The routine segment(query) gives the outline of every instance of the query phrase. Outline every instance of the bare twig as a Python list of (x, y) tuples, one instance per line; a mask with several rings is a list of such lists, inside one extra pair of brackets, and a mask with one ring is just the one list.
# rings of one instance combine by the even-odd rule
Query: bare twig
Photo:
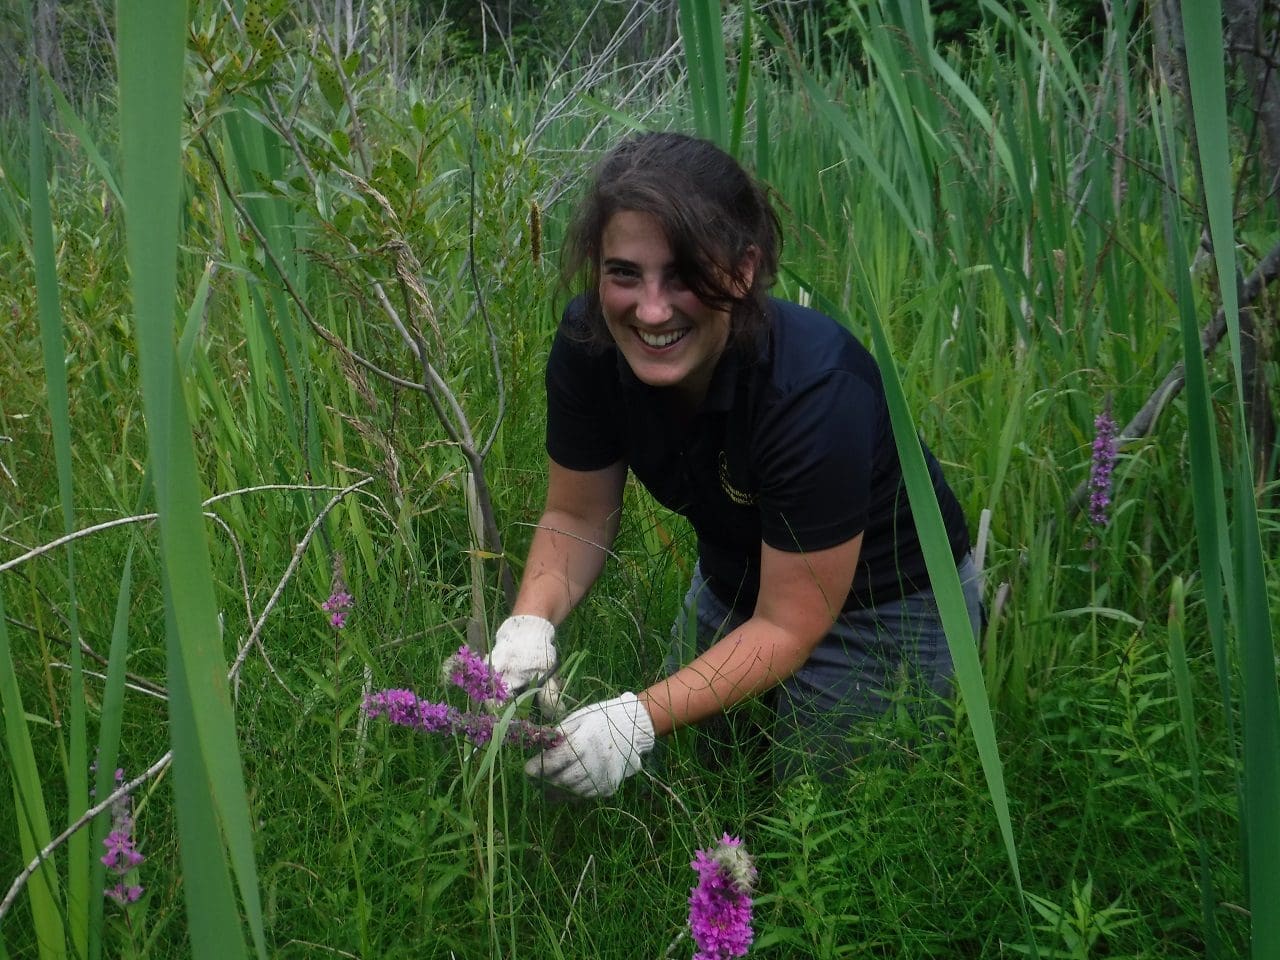
[[(121, 526), (158, 519), (158, 513), (148, 513), (140, 515), (118, 518), (75, 531), (40, 546), (31, 549), (19, 556), (0, 564), (0, 574), (26, 561), (92, 534)], [(343, 488), (327, 485), (277, 484), (270, 484), (228, 491), (209, 498), (202, 505), (206, 507), (222, 500), (248, 493), (269, 490), (338, 490)], [(205, 513), (210, 517), (215, 515)]]
[[(167, 693), (163, 688), (157, 688), (152, 685), (141, 685), (130, 682), (126, 682), (124, 686), (137, 692), (167, 702), (168, 698)], [(83, 674), (103, 681), (107, 681), (107, 675), (82, 668)], [(55, 661), (50, 664), (51, 667), (67, 670), (73, 669), (70, 664)]]

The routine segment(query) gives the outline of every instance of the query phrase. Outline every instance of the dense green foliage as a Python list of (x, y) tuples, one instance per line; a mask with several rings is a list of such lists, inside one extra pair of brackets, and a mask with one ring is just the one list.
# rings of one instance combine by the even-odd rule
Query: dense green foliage
[[(362, 690), (406, 686), (437, 695), (439, 661), (466, 639), (468, 619), (501, 617), (500, 559), (468, 515), (465, 456), (424, 391), (390, 384), (366, 363), (420, 385), (426, 357), (479, 442), (493, 436), (484, 468), (506, 558), (518, 567), (544, 492), (541, 366), (566, 293), (556, 273), (557, 242), (577, 183), (596, 155), (635, 124), (692, 129), (696, 122), (675, 60), (593, 71), (587, 44), (559, 71), (550, 57), (574, 22), (508, 3), (514, 58), (479, 48), (466, 14), (437, 34), (419, 7), (407, 8), (453, 65), (405, 59), (375, 23), (351, 56), (273, 3), (255, 3), (234, 23), (219, 3), (195, 3), (187, 56), (176, 328), (181, 383), (205, 495), (243, 491), (209, 506), (208, 543), (224, 660), (256, 638), (232, 687), (267, 937), (273, 957), (663, 957), (684, 926), (692, 851), (727, 830), (742, 835), (759, 863), (758, 956), (989, 957), (1030, 953), (1029, 932), (964, 713), (945, 742), (921, 742), (895, 716), (864, 732), (872, 751), (841, 781), (771, 787), (752, 758), (685, 731), (612, 801), (585, 805), (544, 796), (505, 751), (477, 751), (360, 721)], [(787, 221), (781, 294), (829, 308), (865, 337), (885, 323), (912, 408), (976, 528), (982, 516), (989, 624), (980, 652), (1003, 760), (1029, 921), (1042, 957), (1248, 956), (1249, 902), (1240, 855), (1238, 713), (1223, 704), (1196, 550), (1189, 459), (1197, 437), (1193, 402), (1173, 396), (1152, 432), (1122, 449), (1108, 524), (1092, 525), (1074, 495), (1088, 475), (1095, 417), (1107, 406), (1121, 423), (1140, 408), (1180, 355), (1178, 306), (1206, 319), (1216, 305), (1213, 277), (1194, 258), (1202, 223), (1185, 123), (1164, 127), (1182, 106), (1139, 56), (1145, 24), (1113, 19), (1096, 50), (1012, 15), (966, 19), (978, 5), (938, 4), (934, 51), (913, 44), (904, 4), (843, 4), (840, 36), (868, 51), (864, 60), (833, 57), (820, 31), (789, 46), (757, 33), (744, 154), (772, 184)], [(83, 696), (92, 744), (118, 724), (121, 768), (139, 774), (169, 745), (161, 539), (147, 520), (79, 540), (73, 596), (63, 552), (49, 551), (0, 571), (7, 641), (54, 834), (73, 816), (70, 654), (77, 632), (87, 645)], [(81, 526), (153, 510), (121, 198), (116, 102), (65, 89), (76, 110), (48, 109), (54, 255), (63, 318), (74, 502)], [(0, 148), (0, 436), (0, 565), (64, 533), (29, 244), (38, 204), (27, 186), (27, 128), (12, 123)], [(657, 677), (693, 552), (687, 527), (632, 488), (614, 562), (562, 632), (570, 696), (583, 703)], [(136, 806), (147, 894), (126, 913), (107, 903), (102, 955), (189, 955), (176, 799), (166, 772), (140, 790)], [(47, 928), (22, 898), (0, 921), (0, 956), (74, 956), (38, 939)], [(335, 632), (320, 609), (339, 574), (357, 600), (348, 627)], [(1246, 205), (1238, 231), (1260, 248), (1275, 241), (1265, 211)], [(1232, 370), (1213, 360), (1208, 385), (1226, 424)], [(1276, 515), (1262, 513), (1262, 537), (1275, 596)], [(0, 843), (0, 886), (25, 866), (25, 852)], [(0, 836), (27, 816), (5, 786)], [(6, 739), (0, 769), (17, 784), (18, 757)], [(1077, 3), (1060, 16), (1076, 26), (1097, 9)]]

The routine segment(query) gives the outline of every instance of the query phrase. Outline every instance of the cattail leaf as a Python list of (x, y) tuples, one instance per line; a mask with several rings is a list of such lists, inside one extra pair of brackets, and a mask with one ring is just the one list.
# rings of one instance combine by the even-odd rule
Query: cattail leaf
[(988, 791), (1023, 909), (1024, 928), (1034, 952), (1035, 937), (1025, 910), (1024, 891), (1002, 763), (978, 651), (961, 584), (922, 447), (898, 372), (880, 312), (864, 264), (854, 249), (855, 274), (870, 320), (874, 352), (880, 368), (896, 446), (911, 509), (954, 666), (956, 679), (987, 784)]
[[(64, 347), (64, 324), (59, 298), (52, 214), (46, 177), (45, 137), (39, 93), (40, 88), (33, 60), (29, 77), (30, 160), (29, 164), (32, 248), (46, 388), (64, 532), (70, 534), (76, 527), (73, 493), (71, 436), (68, 385), (68, 357)], [(67, 821), (74, 822), (88, 806), (87, 751), (84, 682), (74, 546), (69, 543), (65, 548), (69, 641), (71, 645), (71, 679), (67, 723), (70, 741), (66, 767)], [(81, 830), (68, 841), (67, 921), (74, 951), (82, 956), (88, 947), (88, 836)]]
[(166, 618), (170, 734), (174, 753), (174, 783), (191, 952), (196, 959), (245, 956), (245, 940), (230, 874), (236, 873), (243, 908), (258, 955), (267, 956), (247, 800), (227, 685), (193, 442), (173, 344), (181, 164), (181, 129), (186, 8), (163, 0), (124, 0), (118, 5), (119, 109), (126, 215), (126, 253), (131, 277), (144, 408), (159, 524)]
[[(51, 834), (40, 778), (9, 640), (5, 614), (4, 591), (0, 587), (0, 715), (3, 719), (3, 732), (13, 790), (15, 823), (9, 829), (16, 829), (19, 849), (25, 862), (29, 862), (50, 842)], [(40, 960), (58, 960), (67, 956), (60, 886), (55, 859), (48, 859), (32, 876), (27, 885), (27, 892)]]
[[(1245, 382), (1237, 284), (1233, 214), (1232, 169), (1229, 146), (1223, 17), (1221, 0), (1181, 4), (1189, 86), (1201, 176), (1235, 378), (1232, 407), (1233, 491), (1231, 538), (1239, 566), (1237, 580), (1229, 595), (1235, 598), (1233, 613), (1243, 687), (1242, 696), (1244, 783), (1243, 811), (1247, 849), (1243, 852), (1251, 911), (1251, 956), (1256, 960), (1280, 956), (1280, 911), (1264, 905), (1280, 902), (1280, 806), (1280, 696), (1276, 681), (1276, 655), (1272, 633), (1271, 606), (1251, 468), (1253, 460), (1246, 415)], [(1203, 570), (1204, 577), (1217, 579), (1219, 571)], [(1213, 494), (1221, 505), (1221, 486)], [(1185, 354), (1188, 367), (1194, 361)]]

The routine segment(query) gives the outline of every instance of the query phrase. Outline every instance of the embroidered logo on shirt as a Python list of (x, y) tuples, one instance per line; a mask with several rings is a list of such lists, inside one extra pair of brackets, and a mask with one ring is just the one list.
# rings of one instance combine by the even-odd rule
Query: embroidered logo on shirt
[(742, 506), (748, 506), (756, 503), (757, 499), (755, 494), (748, 493), (740, 490), (731, 483), (726, 454), (722, 449), (719, 455), (719, 479), (721, 487), (724, 492), (733, 503)]

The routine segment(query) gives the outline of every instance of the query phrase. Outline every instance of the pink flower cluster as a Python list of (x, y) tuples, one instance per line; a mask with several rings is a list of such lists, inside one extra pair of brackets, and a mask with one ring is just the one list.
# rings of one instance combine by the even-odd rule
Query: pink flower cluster
[[(492, 741), (498, 717), (491, 714), (460, 710), (448, 704), (427, 701), (408, 689), (391, 689), (365, 695), (362, 707), (364, 713), (371, 718), (384, 717), (390, 722), (429, 733), (459, 735), (479, 747)], [(510, 699), (510, 692), (500, 675), (496, 674), (482, 658), (464, 645), (443, 664), (442, 674), (445, 680), (461, 689), (475, 703), (501, 703)], [(515, 717), (506, 728), (504, 743), (528, 749), (545, 749), (560, 743), (561, 735), (553, 728), (537, 725)]]
[(1095, 525), (1103, 526), (1107, 525), (1114, 465), (1117, 457), (1117, 426), (1111, 416), (1109, 409), (1104, 409), (1095, 419), (1095, 437), (1092, 449), (1092, 458), (1089, 484), (1090, 492), (1090, 519)]
[[(133, 835), (134, 823), (132, 812), (132, 798), (127, 793), (111, 803), (112, 826), (103, 843), (107, 851), (100, 859), (103, 864), (118, 877), (114, 885), (104, 890), (104, 895), (122, 906), (136, 902), (143, 894), (143, 887), (126, 882), (127, 875), (143, 863), (145, 858), (137, 851)], [(124, 781), (124, 771), (118, 768), (115, 772), (115, 783), (118, 788)]]
[(510, 699), (510, 692), (502, 676), (492, 670), (482, 657), (464, 645), (443, 663), (442, 674), (445, 680), (463, 690), (472, 701), (479, 703), (487, 701), (502, 703)]
[(353, 598), (339, 582), (333, 589), (332, 593), (328, 599), (322, 603), (322, 609), (330, 614), (329, 623), (336, 630), (341, 629), (345, 626), (349, 611), (353, 603)]
[(742, 847), (741, 840), (726, 833), (715, 847), (709, 850), (698, 850), (691, 865), (699, 878), (689, 897), (689, 926), (694, 941), (699, 949), (692, 960), (725, 960), (745, 956), (753, 940), (751, 894), (758, 873), (750, 857)]

